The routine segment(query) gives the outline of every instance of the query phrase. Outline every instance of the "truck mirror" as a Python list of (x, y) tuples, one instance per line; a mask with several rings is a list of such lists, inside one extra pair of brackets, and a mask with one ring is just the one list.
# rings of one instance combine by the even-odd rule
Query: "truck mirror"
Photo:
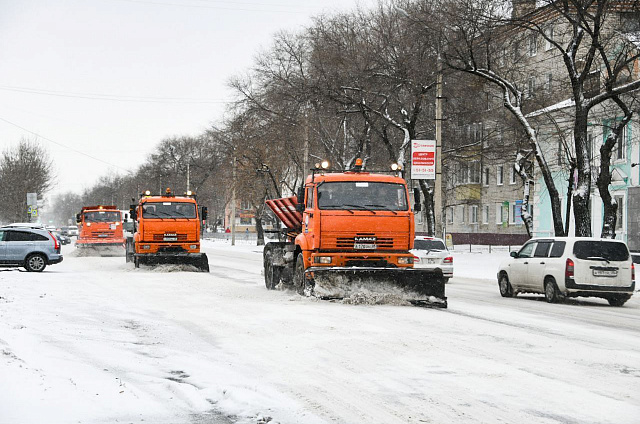
[(305, 208), (305, 188), (306, 187), (302, 186), (298, 188), (297, 197), (296, 211), (301, 212), (303, 212)]
[(421, 199), (420, 192), (419, 188), (416, 187), (413, 189), (414, 193), (414, 211), (418, 212), (421, 211)]
[(201, 209), (201, 218), (203, 221), (207, 220), (208, 212), (208, 208), (203, 206)]

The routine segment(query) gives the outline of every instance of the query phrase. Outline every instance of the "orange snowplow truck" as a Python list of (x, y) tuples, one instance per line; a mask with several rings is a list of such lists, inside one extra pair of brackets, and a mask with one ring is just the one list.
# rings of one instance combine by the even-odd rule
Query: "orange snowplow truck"
[(122, 225), (123, 219), (122, 213), (115, 206), (96, 205), (98, 206), (87, 206), (83, 207), (80, 213), (76, 215), (76, 219), (79, 229), (78, 237), (76, 243), (76, 247), (80, 249), (94, 249), (99, 253), (109, 251), (122, 254), (125, 242), (123, 234), (123, 229)]
[[(265, 283), (268, 289), (273, 289), (281, 282), (294, 288), (301, 294), (327, 299), (344, 299), (360, 293), (386, 294), (397, 296), (410, 303), (428, 306), (446, 307), (445, 284), (441, 269), (413, 269), (413, 254), (408, 251), (413, 248), (415, 230), (413, 213), (409, 204), (409, 194), (406, 182), (396, 171), (370, 173), (362, 170), (362, 161), (358, 159), (352, 171), (337, 171), (315, 168), (299, 190), (297, 196), (265, 201), (285, 227), (281, 233), (281, 241), (268, 243), (263, 252)], [(419, 191), (414, 192), (416, 203), (414, 209), (419, 210)]]
[(137, 205), (131, 205), (130, 209), (131, 215), (134, 219), (134, 234), (126, 240), (126, 262), (134, 262), (136, 269), (141, 264), (153, 265), (158, 264), (177, 264), (192, 265), (204, 272), (209, 272), (209, 267), (207, 255), (200, 252), (200, 244), (201, 224), (207, 217), (207, 207), (198, 208), (195, 195), (189, 191), (182, 196), (174, 195), (168, 187), (164, 195), (152, 195), (150, 191), (143, 193)]

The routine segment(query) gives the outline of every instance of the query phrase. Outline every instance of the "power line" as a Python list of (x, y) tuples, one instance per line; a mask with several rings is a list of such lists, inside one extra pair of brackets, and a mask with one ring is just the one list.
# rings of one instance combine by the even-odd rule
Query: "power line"
[(97, 161), (124, 171), (128, 173), (132, 173), (132, 172), (119, 166), (98, 158), (81, 151), (73, 148), (64, 144), (57, 142), (53, 140), (35, 132), (25, 128), (19, 125), (4, 118), (0, 117), (0, 120), (5, 122), (18, 128), (31, 134), (57, 145), (87, 157)]
[[(306, 12), (290, 10), (280, 10), (258, 9), (239, 8), (215, 6), (211, 5), (184, 4), (167, 2), (147, 0), (114, 0), (117, 1), (135, 3), (168, 6), (172, 6), (196, 8), (236, 11), (255, 12), (278, 13), (305, 14)], [(259, 5), (254, 3), (241, 3), (248, 5)]]
[(0, 90), (59, 97), (76, 98), (94, 100), (102, 100), (128, 102), (156, 103), (183, 104), (223, 104), (232, 103), (231, 101), (221, 100), (187, 98), (165, 97), (150, 97), (140, 96), (118, 95), (94, 93), (79, 93), (59, 91), (26, 87), (4, 86), (0, 86)]

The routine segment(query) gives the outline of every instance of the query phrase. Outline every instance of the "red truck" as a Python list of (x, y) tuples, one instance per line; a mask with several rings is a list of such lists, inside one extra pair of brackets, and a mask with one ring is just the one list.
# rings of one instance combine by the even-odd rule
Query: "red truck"
[(86, 206), (82, 208), (81, 212), (76, 215), (76, 219), (79, 229), (76, 247), (82, 251), (92, 251), (101, 255), (125, 255), (124, 246), (125, 240), (123, 234), (123, 219), (122, 212), (112, 205), (98, 205), (94, 206)]

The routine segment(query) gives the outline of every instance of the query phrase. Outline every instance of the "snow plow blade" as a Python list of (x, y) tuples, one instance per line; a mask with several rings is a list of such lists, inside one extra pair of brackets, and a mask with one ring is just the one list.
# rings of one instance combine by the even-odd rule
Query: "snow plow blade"
[(208, 256), (204, 253), (186, 253), (182, 254), (178, 253), (172, 254), (135, 254), (133, 260), (136, 268), (138, 268), (140, 264), (152, 266), (159, 265), (188, 265), (197, 268), (199, 272), (209, 272)]
[(349, 267), (337, 267), (329, 268), (313, 267), (306, 270), (305, 277), (313, 289), (311, 295), (323, 299), (344, 299), (363, 294), (367, 294), (391, 296), (418, 306), (425, 306), (447, 308), (447, 299), (445, 295), (445, 284), (442, 272), (438, 269), (434, 270), (409, 268)]
[(76, 242), (76, 246), (79, 257), (94, 256), (101, 256), (105, 257), (118, 256), (125, 256), (124, 240), (112, 243), (100, 242)]

